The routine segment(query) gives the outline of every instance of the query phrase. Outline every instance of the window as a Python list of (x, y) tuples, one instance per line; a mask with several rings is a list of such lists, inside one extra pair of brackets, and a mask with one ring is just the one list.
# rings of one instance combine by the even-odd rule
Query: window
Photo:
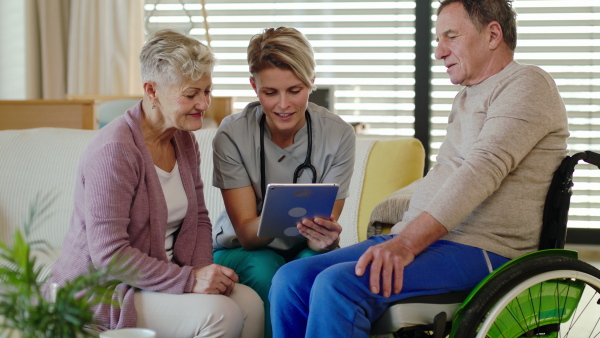
[[(249, 76), (246, 58), (246, 48), (252, 35), (260, 33), (265, 27), (292, 26), (304, 33), (313, 46), (317, 63), (316, 85), (328, 88), (332, 93), (332, 110), (348, 122), (365, 122), (370, 126), (365, 133), (372, 136), (383, 137), (413, 136), (414, 86), (414, 39), (415, 1), (399, 1), (381, 0), (372, 2), (345, 0), (316, 1), (276, 0), (249, 1), (239, 0), (220, 0), (206, 2), (210, 43), (219, 61), (213, 76), (215, 96), (232, 96), (236, 98), (235, 108), (239, 112), (249, 102), (256, 100), (256, 96), (249, 83)], [(155, 5), (156, 1), (147, 0), (146, 11), (150, 17), (147, 26), (149, 31), (167, 27), (177, 27), (189, 31), (203, 42), (207, 41), (201, 5), (196, 1), (164, 0)]]
[[(289, 25), (296, 27), (306, 35), (314, 47), (318, 64), (316, 84), (329, 90), (334, 112), (349, 122), (366, 122), (371, 126), (365, 133), (366, 137), (414, 136), (415, 86), (415, 43), (416, 1), (396, 1), (314, 0), (310, 1), (282, 0), (230, 0), (206, 1), (205, 13), (199, 1), (147, 0), (146, 11), (148, 16), (147, 29), (151, 31), (164, 27), (179, 28), (190, 32), (204, 42), (209, 41), (219, 60), (214, 76), (215, 87), (214, 96), (235, 96), (237, 112), (256, 97), (249, 84), (245, 53), (247, 44), (251, 36), (266, 27)], [(600, 3), (596, 0), (514, 0), (513, 5), (518, 14), (518, 45), (515, 56), (518, 62), (536, 64), (554, 76), (569, 113), (571, 137), (568, 144), (571, 153), (585, 150), (600, 151)], [(581, 163), (576, 169), (576, 180), (570, 215), (570, 228), (596, 229), (596, 237), (600, 232), (600, 209), (593, 204), (600, 202), (600, 170)], [(430, 90), (430, 159), (432, 164), (445, 134), (445, 127), (452, 102), (460, 87), (451, 84), (441, 63), (432, 60)], [(431, 0), (431, 20), (435, 19), (438, 0)], [(436, 44), (433, 31), (431, 36), (432, 56)]]

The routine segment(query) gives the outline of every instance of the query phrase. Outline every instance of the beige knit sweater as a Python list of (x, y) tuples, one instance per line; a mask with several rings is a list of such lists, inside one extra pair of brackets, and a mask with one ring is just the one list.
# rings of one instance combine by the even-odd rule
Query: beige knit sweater
[(463, 88), (456, 96), (449, 116), (445, 139), (440, 148), (436, 163), (420, 184), (401, 223), (394, 226), (392, 232), (398, 233), (402, 226), (425, 210), (444, 225), (450, 231), (443, 239), (481, 248), (509, 258), (513, 258), (537, 249), (542, 221), (543, 205), (554, 172), (567, 153), (568, 122), (564, 104), (551, 76), (539, 68), (531, 65), (522, 65), (514, 61), (499, 73), (476, 85)]

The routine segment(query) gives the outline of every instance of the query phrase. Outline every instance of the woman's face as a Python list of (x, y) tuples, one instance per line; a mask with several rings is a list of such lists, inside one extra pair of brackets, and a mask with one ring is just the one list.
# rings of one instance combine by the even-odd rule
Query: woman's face
[(211, 99), (210, 95), (212, 86), (212, 75), (208, 73), (202, 76), (198, 81), (192, 81), (167, 87), (162, 90), (158, 88), (156, 94), (159, 109), (160, 109), (162, 122), (166, 128), (174, 128), (187, 131), (194, 131), (202, 128), (203, 117), (210, 104)]
[(310, 88), (299, 79), (294, 72), (290, 70), (273, 67), (262, 70), (250, 77), (251, 84), (257, 95), (266, 116), (267, 124), (272, 134), (294, 134), (303, 127), (306, 121), (304, 112), (306, 111), (310, 92)]

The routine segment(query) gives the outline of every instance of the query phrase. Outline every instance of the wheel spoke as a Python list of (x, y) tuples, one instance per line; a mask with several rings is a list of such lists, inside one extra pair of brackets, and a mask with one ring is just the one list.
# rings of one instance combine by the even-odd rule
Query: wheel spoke
[[(593, 333), (596, 328), (597, 327), (599, 322), (600, 322), (600, 315), (594, 326), (591, 332)], [(600, 330), (599, 332), (593, 337), (598, 337), (600, 334)]]
[(523, 332), (527, 332), (530, 331), (529, 325), (526, 317), (520, 302), (517, 297), (516, 301), (517, 300), (518, 307), (521, 314), (521, 316), (525, 325), (526, 325), (526, 330)]
[[(566, 304), (570, 288), (571, 282), (570, 284), (570, 279), (569, 281), (569, 286), (567, 289), (567, 293), (565, 296), (565, 302), (563, 308), (562, 314), (560, 314), (559, 319), (559, 325), (564, 321), (562, 321), (564, 313), (566, 310)], [(571, 319), (571, 323), (569, 328), (567, 332), (566, 333), (565, 338), (568, 337), (569, 334), (575, 322), (573, 321), (577, 308), (575, 308), (575, 312), (572, 314)], [(558, 284), (558, 279), (557, 281), (557, 286)], [(560, 312), (560, 306), (558, 309), (559, 309)]]
[[(554, 282), (555, 286), (555, 293), (554, 291), (555, 299), (555, 306), (558, 310), (559, 308), (560, 297), (559, 292), (559, 285), (558, 280), (557, 278)], [(559, 328), (559, 335), (561, 330)], [(541, 298), (540, 301), (541, 303)], [(566, 338), (566, 336), (564, 337)], [(540, 308), (541, 310), (541, 307)], [(559, 322), (560, 324), (560, 321)], [(568, 336), (568, 333), (567, 334)]]
[(538, 315), (537, 317), (538, 321), (538, 327), (540, 326), (541, 320), (541, 311), (540, 311), (542, 307), (543, 283), (540, 284), (538, 299), (539, 299), (538, 309), (540, 309), (537, 311)]
[(495, 326), (498, 331), (503, 336), (501, 337), (506, 338), (502, 332), (502, 331), (495, 322), (493, 325)]
[(577, 314), (577, 310), (581, 307), (578, 306), (575, 310), (575, 311), (572, 315), (572, 317), (567, 334), (570, 333), (573, 328), (593, 300), (594, 296), (592, 296), (587, 302), (581, 311)]
[[(534, 312), (535, 313), (534, 299), (531, 292), (531, 288), (527, 289), (529, 298), (529, 304)], [(539, 327), (540, 324), (539, 315), (534, 315), (535, 325), (537, 327)], [(536, 312), (539, 314), (539, 311)]]
[[(569, 294), (571, 288), (571, 284), (572, 280), (570, 278), (568, 281), (568, 285), (565, 296), (564, 297), (564, 303), (562, 307), (563, 308), (559, 307), (559, 310), (562, 309), (562, 313), (559, 316), (559, 323), (562, 323), (562, 320), (565, 313), (567, 311), (566, 306)], [(575, 310), (576, 312), (576, 309)]]
[[(523, 332), (526, 332), (530, 330), (525, 330), (525, 329), (521, 324), (512, 310), (507, 307), (507, 308), (504, 309), (510, 314), (513, 319)], [(523, 313), (521, 307), (520, 303), (517, 297), (512, 301), (515, 302), (518, 304), (519, 309), (521, 309), (521, 313)]]

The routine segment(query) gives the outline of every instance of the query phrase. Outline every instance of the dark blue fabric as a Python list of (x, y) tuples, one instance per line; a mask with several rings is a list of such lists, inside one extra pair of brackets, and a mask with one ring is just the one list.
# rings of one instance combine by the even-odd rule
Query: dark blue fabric
[[(403, 290), (397, 295), (392, 295), (388, 298), (371, 293), (369, 289), (369, 268), (361, 278), (356, 276), (354, 270), (358, 259), (369, 247), (391, 239), (394, 235), (379, 235), (354, 245), (317, 256), (297, 260), (289, 263), (280, 268), (273, 279), (269, 297), (271, 304), (271, 318), (274, 337), (368, 337), (371, 323), (381, 316), (391, 302), (410, 297), (442, 293), (453, 291), (469, 291), (490, 273), (483, 250), (473, 247), (447, 241), (437, 241), (416, 257), (412, 264), (405, 268)], [(510, 259), (488, 253), (493, 269), (497, 268)]]

